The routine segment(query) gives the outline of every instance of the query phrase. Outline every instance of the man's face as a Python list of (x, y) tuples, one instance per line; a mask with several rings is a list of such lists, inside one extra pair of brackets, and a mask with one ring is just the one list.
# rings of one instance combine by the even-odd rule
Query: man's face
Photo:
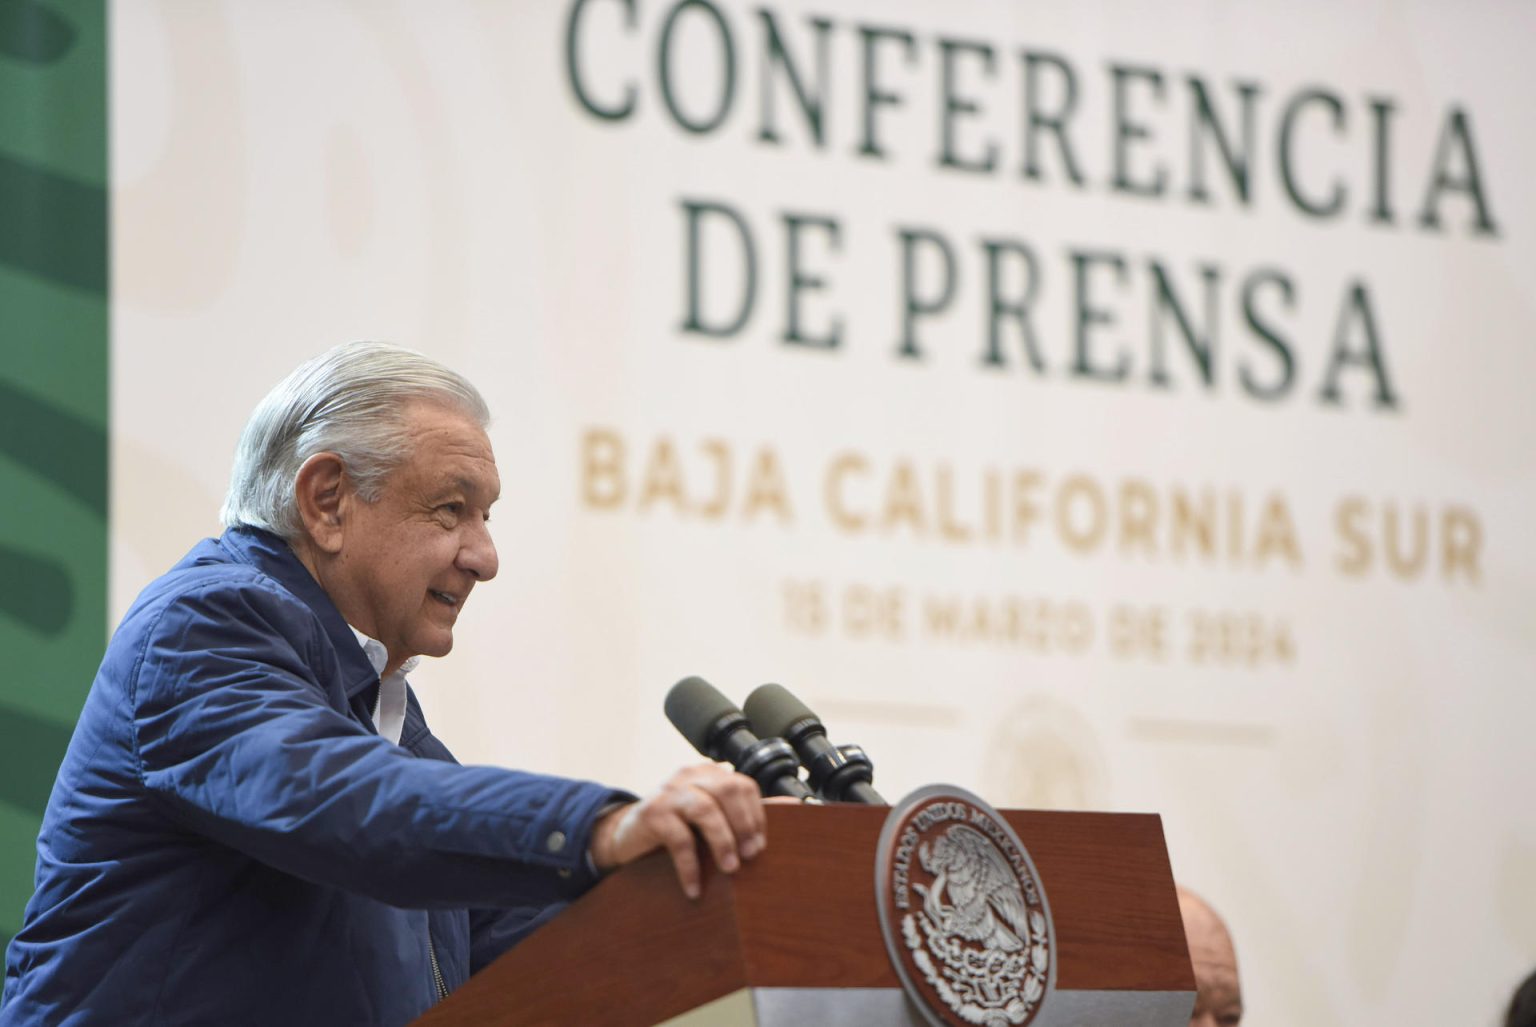
[(410, 445), (407, 458), (391, 472), (376, 503), (363, 502), (348, 486), (343, 495), (341, 548), (322, 583), (352, 627), (382, 642), (388, 653), (388, 672), (415, 655), (445, 656), (452, 648), (455, 621), (475, 583), (495, 577), (499, 561), (488, 531), (489, 510), (499, 494), (500, 483), (489, 439), (471, 418), (443, 406), (418, 401), (406, 409)]
[(1197, 987), (1197, 995), (1189, 1027), (1238, 1027), (1242, 1017), (1243, 1007), (1234, 946), (1225, 925), (1203, 901), (1183, 891), (1178, 897)]

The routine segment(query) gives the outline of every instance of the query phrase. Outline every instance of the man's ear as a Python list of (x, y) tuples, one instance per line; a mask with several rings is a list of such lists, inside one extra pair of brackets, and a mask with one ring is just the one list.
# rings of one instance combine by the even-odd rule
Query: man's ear
[(296, 477), (295, 492), (299, 514), (306, 532), (314, 546), (323, 552), (334, 555), (340, 551), (344, 535), (343, 517), (346, 499), (351, 487), (340, 458), (335, 453), (323, 452), (310, 457), (302, 466)]

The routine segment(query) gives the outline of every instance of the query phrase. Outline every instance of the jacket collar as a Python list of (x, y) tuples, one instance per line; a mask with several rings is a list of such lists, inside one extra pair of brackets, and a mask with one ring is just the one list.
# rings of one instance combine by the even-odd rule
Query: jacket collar
[(282, 538), (266, 530), (248, 526), (228, 529), (218, 541), (219, 545), (235, 559), (251, 566), (274, 579), (308, 606), (320, 621), (341, 665), (346, 694), (350, 697), (378, 682), (380, 678), (359, 643), (356, 635), (327, 594)]

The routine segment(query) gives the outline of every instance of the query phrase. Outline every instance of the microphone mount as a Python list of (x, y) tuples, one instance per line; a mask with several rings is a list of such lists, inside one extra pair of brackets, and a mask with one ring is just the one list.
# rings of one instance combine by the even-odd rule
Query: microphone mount
[(866, 752), (858, 745), (834, 746), (826, 737), (825, 727), (814, 713), (786, 689), (776, 684), (766, 684), (753, 691), (745, 703), (746, 714), (755, 729), (767, 734), (782, 737), (792, 748), (807, 771), (810, 786), (816, 794), (829, 801), (884, 805), (885, 801), (873, 787), (873, 764)]

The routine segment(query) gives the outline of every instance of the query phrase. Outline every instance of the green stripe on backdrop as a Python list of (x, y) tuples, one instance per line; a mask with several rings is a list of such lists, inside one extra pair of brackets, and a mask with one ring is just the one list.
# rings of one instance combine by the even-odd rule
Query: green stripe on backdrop
[(103, 649), (106, 627), (108, 367), (107, 49), (105, 0), (0, 0), (0, 648), (6, 667), (0, 682), (0, 941), (14, 935), (31, 891), (35, 837), (56, 768)]

